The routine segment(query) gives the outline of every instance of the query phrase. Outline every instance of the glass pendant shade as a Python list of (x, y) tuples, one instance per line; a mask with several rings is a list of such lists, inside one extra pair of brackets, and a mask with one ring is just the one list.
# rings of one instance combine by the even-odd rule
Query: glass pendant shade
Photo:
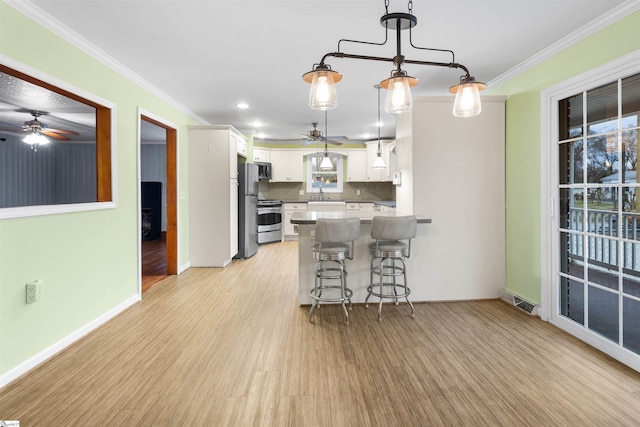
[(334, 76), (335, 72), (331, 71), (317, 71), (313, 73), (313, 78), (311, 82), (311, 86), (309, 100), (309, 104), (312, 109), (321, 110), (326, 110), (335, 108), (338, 105), (337, 94), (335, 86)]
[(459, 85), (453, 107), (453, 115), (457, 117), (471, 117), (479, 115), (482, 109), (479, 91), (476, 84), (472, 83)]
[(410, 87), (414, 86), (418, 83), (418, 79), (408, 76), (402, 71), (403, 74), (392, 77), (381, 82), (380, 86), (387, 90), (385, 105), (385, 111), (391, 114), (399, 114), (410, 111), (412, 108), (412, 97)]
[(322, 160), (319, 167), (323, 170), (333, 169), (333, 165), (330, 158), (329, 159), (328, 154), (325, 153), (325, 155)]
[(49, 141), (46, 137), (41, 134), (37, 132), (32, 132), (23, 139), (24, 142), (31, 145), (44, 145), (49, 143)]
[(474, 77), (468, 75), (460, 77), (460, 84), (449, 87), (449, 92), (456, 94), (452, 114), (457, 117), (471, 117), (479, 115), (482, 109), (479, 92), (486, 89), (487, 85), (485, 83), (477, 82)]
[(372, 166), (375, 169), (384, 169), (386, 166), (383, 158), (380, 152), (379, 151), (376, 157)]

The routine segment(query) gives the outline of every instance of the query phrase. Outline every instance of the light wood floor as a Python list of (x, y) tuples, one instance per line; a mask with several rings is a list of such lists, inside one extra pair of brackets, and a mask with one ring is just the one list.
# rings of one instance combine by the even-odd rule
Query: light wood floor
[(355, 305), (348, 327), (339, 307), (324, 306), (317, 312), (315, 325), (308, 322), (308, 308), (297, 305), (296, 272), (296, 242), (261, 246), (257, 255), (248, 260), (236, 260), (226, 269), (191, 269), (180, 276), (170, 276), (149, 290), (142, 301), (57, 356), (0, 391), (0, 419), (21, 420), (21, 426), (247, 426), (427, 426), (432, 425), (631, 426), (640, 423), (640, 375), (546, 323), (526, 315), (500, 301), (416, 304), (416, 319), (409, 318), (407, 305), (384, 305), (384, 322), (378, 323), (375, 310)]

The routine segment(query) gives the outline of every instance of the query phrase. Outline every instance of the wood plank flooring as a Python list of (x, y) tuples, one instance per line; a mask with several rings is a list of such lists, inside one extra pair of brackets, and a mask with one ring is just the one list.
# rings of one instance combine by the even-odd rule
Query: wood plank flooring
[(637, 426), (640, 419), (640, 375), (556, 328), (498, 301), (416, 304), (416, 318), (411, 320), (407, 306), (384, 304), (383, 322), (377, 322), (375, 309), (358, 305), (353, 308), (350, 325), (345, 325), (340, 306), (322, 306), (316, 314), (316, 325), (308, 322), (308, 307), (298, 307), (296, 280), (297, 250), (295, 241), (261, 246), (256, 256), (247, 260), (236, 260), (226, 269), (191, 268), (180, 276), (170, 276), (150, 289), (139, 303), (17, 381), (0, 390), (0, 419), (21, 420), (21, 426), (93, 426), (116, 425), (139, 426), (491, 426)]

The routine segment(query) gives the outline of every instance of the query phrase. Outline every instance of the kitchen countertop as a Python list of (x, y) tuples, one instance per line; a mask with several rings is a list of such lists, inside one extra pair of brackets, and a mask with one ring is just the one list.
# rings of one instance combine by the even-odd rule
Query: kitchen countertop
[[(334, 202), (357, 203), (370, 203), (392, 207), (396, 207), (396, 202), (394, 201), (367, 200), (346, 200), (331, 199), (327, 200), (322, 201)], [(318, 202), (318, 200), (281, 200), (282, 203), (299, 203)]]
[[(327, 218), (336, 219), (354, 217), (358, 217), (362, 224), (371, 224), (374, 216), (389, 216), (393, 217), (398, 216), (405, 216), (406, 214), (394, 212), (379, 212), (345, 211), (305, 212), (301, 211), (293, 214), (290, 221), (292, 224), (305, 225), (314, 225), (319, 218)], [(431, 219), (418, 216), (418, 223), (425, 223), (429, 224), (433, 221)]]

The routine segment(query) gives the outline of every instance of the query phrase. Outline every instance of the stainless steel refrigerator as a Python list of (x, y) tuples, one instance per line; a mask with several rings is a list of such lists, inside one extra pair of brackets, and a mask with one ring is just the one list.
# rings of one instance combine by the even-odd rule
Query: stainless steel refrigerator
[(258, 193), (258, 166), (250, 163), (238, 163), (238, 183), (239, 187), (238, 196), (238, 251), (237, 258), (249, 258), (257, 252), (258, 246), (257, 207)]

